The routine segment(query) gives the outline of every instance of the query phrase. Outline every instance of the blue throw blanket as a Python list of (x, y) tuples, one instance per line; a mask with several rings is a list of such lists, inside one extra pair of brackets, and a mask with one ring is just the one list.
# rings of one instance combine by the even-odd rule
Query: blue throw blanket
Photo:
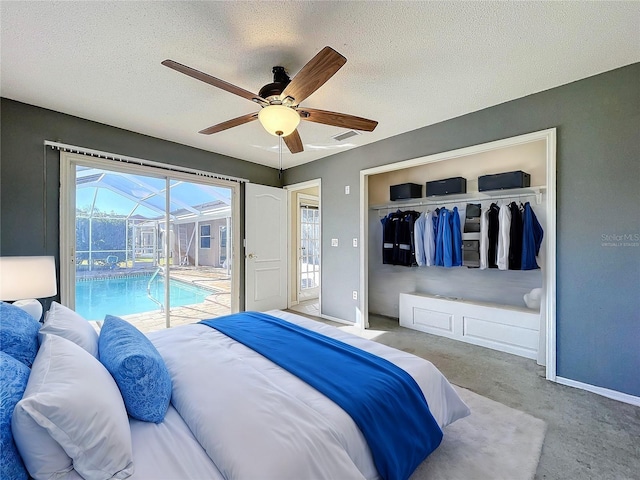
[(378, 472), (384, 480), (406, 480), (426, 457), (439, 446), (443, 435), (429, 408), (420, 388), (408, 373), (385, 359), (334, 339), (266, 314), (255, 312), (244, 312), (201, 322), (240, 342), (297, 376), (332, 400), (350, 415), (362, 432), (368, 443)]

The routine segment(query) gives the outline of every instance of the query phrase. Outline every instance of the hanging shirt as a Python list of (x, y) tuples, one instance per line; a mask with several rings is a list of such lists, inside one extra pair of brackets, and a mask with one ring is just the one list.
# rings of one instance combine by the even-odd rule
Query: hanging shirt
[(435, 240), (435, 252), (434, 265), (439, 266), (443, 266), (444, 264), (443, 257), (444, 259), (444, 252), (443, 237), (445, 222), (445, 213), (446, 209), (442, 208), (438, 210), (437, 225), (437, 230)]
[(504, 204), (499, 208), (499, 230), (498, 241), (497, 256), (496, 263), (499, 270), (507, 270), (509, 261), (508, 260), (510, 237), (511, 213), (508, 205)]
[(427, 218), (426, 213), (420, 215), (416, 220), (414, 224), (415, 258), (416, 262), (418, 266), (423, 266), (427, 264), (425, 253), (425, 244), (424, 242), (425, 232), (427, 229)]
[(446, 209), (441, 209), (444, 213), (442, 234), (443, 256), (443, 267), (453, 267), (453, 246), (452, 229), (453, 217), (452, 212)]
[(435, 263), (435, 248), (436, 224), (437, 218), (434, 211), (425, 212), (425, 227), (423, 239), (426, 266), (433, 266)]
[(509, 263), (508, 268), (511, 270), (521, 270), (522, 244), (522, 235), (523, 231), (522, 212), (516, 202), (512, 202), (509, 206), (511, 214), (510, 239), (509, 248)]
[(453, 208), (452, 217), (452, 266), (462, 266), (463, 255), (462, 250), (462, 225), (457, 206)]
[(543, 237), (543, 230), (532, 209), (529, 202), (526, 202), (524, 207), (523, 220), (523, 238), (521, 264), (522, 270), (531, 270), (540, 268), (536, 262), (536, 257), (539, 252)]
[(389, 213), (388, 215), (381, 219), (381, 221), (383, 228), (383, 239), (382, 252), (383, 264), (395, 264), (397, 256), (396, 237), (396, 226), (399, 221), (397, 213)]
[(499, 232), (499, 207), (493, 202), (489, 208), (488, 239), (488, 255), (487, 259), (489, 268), (496, 268), (497, 266), (496, 262), (497, 258), (497, 247)]
[(484, 269), (488, 268), (488, 249), (489, 239), (488, 234), (489, 226), (489, 209), (485, 209), (481, 211), (480, 220), (480, 238), (479, 247), (480, 263), (479, 268)]

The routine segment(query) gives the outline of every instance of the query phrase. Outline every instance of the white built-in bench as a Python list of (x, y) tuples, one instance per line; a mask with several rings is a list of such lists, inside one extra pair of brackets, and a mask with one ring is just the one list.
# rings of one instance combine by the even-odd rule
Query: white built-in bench
[(540, 313), (526, 308), (463, 300), (418, 293), (400, 293), (399, 316), (400, 325), (409, 328), (529, 358), (536, 359), (539, 345)]

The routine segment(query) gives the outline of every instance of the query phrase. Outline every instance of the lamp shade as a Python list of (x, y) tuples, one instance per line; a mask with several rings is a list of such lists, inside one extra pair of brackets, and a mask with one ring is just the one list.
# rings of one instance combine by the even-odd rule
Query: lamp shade
[(15, 256), (11, 257), (0, 257), (0, 300), (10, 301), (37, 298), (47, 298), (57, 294), (57, 289), (55, 260), (53, 256)]
[(275, 136), (288, 136), (296, 129), (300, 122), (300, 117), (297, 111), (290, 107), (282, 105), (270, 105), (261, 109), (258, 114), (259, 120), (267, 132)]

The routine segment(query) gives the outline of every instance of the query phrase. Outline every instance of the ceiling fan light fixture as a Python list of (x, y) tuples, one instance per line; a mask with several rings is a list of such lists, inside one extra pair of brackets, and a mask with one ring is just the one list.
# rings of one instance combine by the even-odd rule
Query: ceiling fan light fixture
[(261, 109), (258, 114), (258, 119), (267, 132), (275, 136), (282, 136), (286, 137), (295, 131), (300, 122), (300, 116), (297, 111), (292, 108), (282, 105), (270, 105)]

